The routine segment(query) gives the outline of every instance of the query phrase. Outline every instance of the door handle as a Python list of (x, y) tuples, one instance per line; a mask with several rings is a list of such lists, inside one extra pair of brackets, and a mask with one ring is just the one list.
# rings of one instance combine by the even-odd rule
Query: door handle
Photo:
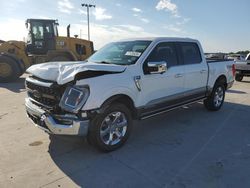
[(183, 77), (183, 74), (177, 74), (176, 73), (175, 78), (178, 78)]
[(207, 70), (201, 70), (200, 73), (202, 74), (207, 72)]

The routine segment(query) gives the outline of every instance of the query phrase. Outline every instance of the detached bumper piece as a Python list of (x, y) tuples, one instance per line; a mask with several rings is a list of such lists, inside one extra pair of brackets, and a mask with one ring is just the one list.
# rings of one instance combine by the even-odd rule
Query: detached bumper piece
[(69, 135), (86, 136), (88, 132), (89, 120), (86, 120), (80, 121), (75, 117), (72, 115), (57, 115), (53, 116), (49, 114), (42, 109), (31, 102), (29, 98), (26, 98), (25, 101), (26, 111), (28, 116), (36, 126), (37, 126), (41, 129), (51, 134), (62, 135)]

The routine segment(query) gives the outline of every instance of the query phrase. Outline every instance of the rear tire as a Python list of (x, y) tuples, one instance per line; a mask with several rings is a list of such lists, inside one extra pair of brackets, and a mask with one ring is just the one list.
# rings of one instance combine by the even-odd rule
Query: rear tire
[(242, 81), (244, 76), (242, 75), (236, 74), (235, 79), (237, 81), (241, 82)]
[(0, 55), (0, 82), (3, 83), (10, 82), (15, 80), (18, 79), (21, 74), (22, 74), (20, 69), (16, 61), (4, 55)]
[(130, 112), (126, 106), (122, 104), (118, 103), (114, 103), (109, 106), (105, 109), (103, 113), (99, 114), (96, 115), (91, 121), (88, 134), (87, 139), (90, 144), (94, 146), (98, 149), (102, 151), (107, 152), (113, 151), (121, 147), (127, 140), (130, 134), (132, 127), (132, 117)]
[(223, 83), (217, 82), (219, 83), (216, 83), (214, 87), (212, 92), (208, 98), (204, 100), (204, 105), (208, 110), (213, 111), (218, 111), (223, 105), (225, 97), (225, 87)]

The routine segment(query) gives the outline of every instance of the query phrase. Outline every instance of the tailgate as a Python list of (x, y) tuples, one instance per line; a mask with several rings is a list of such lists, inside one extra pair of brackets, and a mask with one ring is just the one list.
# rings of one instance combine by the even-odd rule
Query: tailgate
[(247, 64), (246, 62), (244, 63), (237, 63), (235, 64), (236, 68), (236, 70), (250, 70), (250, 64)]

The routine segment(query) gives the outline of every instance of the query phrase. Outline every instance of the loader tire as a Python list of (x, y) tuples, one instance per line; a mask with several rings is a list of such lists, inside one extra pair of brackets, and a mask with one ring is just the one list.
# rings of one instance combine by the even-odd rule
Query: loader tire
[(21, 74), (21, 71), (16, 61), (13, 59), (9, 57), (4, 55), (0, 55), (0, 83), (5, 83), (17, 80)]

